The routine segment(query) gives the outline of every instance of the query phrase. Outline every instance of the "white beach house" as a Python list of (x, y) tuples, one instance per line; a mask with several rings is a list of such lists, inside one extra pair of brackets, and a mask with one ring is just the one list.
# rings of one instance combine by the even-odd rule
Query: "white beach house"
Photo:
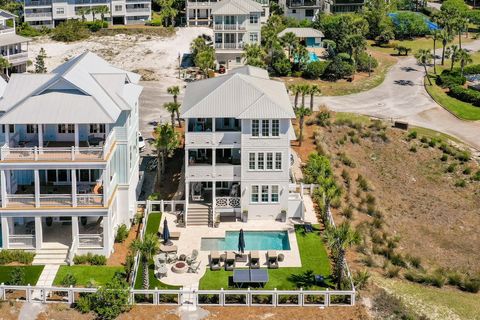
[(187, 225), (211, 225), (213, 221), (230, 221), (241, 218), (264, 220), (276, 220), (302, 216), (303, 209), (300, 196), (289, 193), (290, 175), (290, 142), (295, 136), (291, 121), (295, 116), (284, 83), (270, 80), (266, 70), (249, 66), (231, 70), (227, 75), (191, 83), (187, 87), (181, 113), (186, 122), (185, 143), (185, 184), (187, 207), (185, 219)]
[(8, 75), (11, 73), (21, 73), (26, 71), (28, 60), (28, 43), (30, 39), (16, 34), (16, 22), (17, 16), (6, 11), (0, 9), (0, 55), (9, 62), (10, 66), (7, 71), (0, 70)]
[(136, 188), (139, 180), (138, 123), (138, 101), (142, 88), (138, 83), (140, 76), (114, 67), (94, 54), (87, 52), (64, 63), (48, 74), (13, 74), (0, 99), (0, 119), (2, 144), (0, 150), (0, 183), (1, 203), (0, 212), (1, 234), (1, 247), (7, 249), (31, 249), (37, 252), (34, 263), (65, 263), (68, 251), (71, 255), (90, 252), (107, 256), (113, 251), (114, 236), (119, 225), (124, 223), (128, 225), (136, 212)]

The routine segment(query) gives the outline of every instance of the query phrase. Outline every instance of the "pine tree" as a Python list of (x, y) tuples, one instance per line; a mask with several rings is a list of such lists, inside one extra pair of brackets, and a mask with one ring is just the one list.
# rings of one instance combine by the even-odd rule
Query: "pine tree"
[(35, 63), (35, 73), (46, 73), (47, 71), (45, 64), (46, 53), (43, 47), (40, 50), (40, 51), (36, 58)]

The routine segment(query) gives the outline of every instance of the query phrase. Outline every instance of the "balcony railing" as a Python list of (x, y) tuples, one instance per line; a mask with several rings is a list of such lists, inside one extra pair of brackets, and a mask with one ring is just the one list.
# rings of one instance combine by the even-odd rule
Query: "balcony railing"
[(52, 12), (40, 12), (28, 13), (29, 12), (25, 13), (25, 17), (27, 18), (42, 17), (50, 17), (52, 16)]
[(241, 141), (241, 131), (234, 131), (232, 132), (187, 132), (185, 135), (186, 141), (186, 145), (193, 146), (200, 146), (223, 145), (240, 145)]
[(7, 208), (8, 206), (17, 207), (35, 207), (35, 195), (31, 194), (7, 194)]
[(127, 6), (126, 11), (127, 12), (148, 12), (150, 11), (150, 7), (136, 8), (128, 8)]
[(28, 52), (24, 51), (22, 51), (22, 52), (14, 54), (11, 54), (7, 56), (8, 61), (12, 63), (14, 63), (17, 61), (27, 60), (28, 58)]
[(240, 203), (240, 197), (216, 197), (215, 199), (215, 203), (217, 208), (240, 208), (241, 204)]
[(15, 33), (15, 29), (14, 28), (6, 27), (8, 28), (0, 29), (0, 34), (12, 34), (12, 33), (14, 34)]
[(39, 0), (37, 1), (25, 1), (25, 5), (26, 7), (33, 6), (48, 6), (52, 5), (52, 1), (50, 0)]
[(90, 207), (102, 207), (103, 205), (103, 195), (95, 194), (77, 194), (77, 206), (80, 207), (85, 207), (83, 206)]
[(34, 248), (35, 239), (35, 235), (25, 234), (21, 235), (9, 235), (8, 240), (9, 238), (9, 247), (12, 248), (23, 248), (21, 249), (28, 248)]
[(40, 197), (40, 207), (71, 207), (72, 205), (72, 195), (70, 194), (40, 194), (39, 199)]
[[(42, 208), (55, 207), (74, 207), (72, 196), (72, 194), (39, 194), (39, 203), (38, 207)], [(7, 194), (6, 208), (36, 208), (35, 194)], [(103, 207), (103, 194), (76, 194), (77, 202), (76, 207)]]
[(80, 234), (78, 235), (79, 243), (78, 247), (81, 248), (102, 248), (103, 246), (103, 234)]

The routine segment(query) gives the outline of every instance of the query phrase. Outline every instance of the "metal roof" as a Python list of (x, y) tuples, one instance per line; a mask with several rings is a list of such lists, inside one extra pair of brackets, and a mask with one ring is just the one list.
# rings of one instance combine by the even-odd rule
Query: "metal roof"
[(141, 87), (137, 85), (140, 76), (114, 67), (93, 53), (87, 52), (72, 59), (61, 65), (48, 74), (13, 74), (0, 101), (0, 111), (6, 112), (0, 119), (0, 124), (14, 124), (81, 123), (115, 123), (123, 110), (129, 110), (137, 100), (141, 92)]
[(218, 2), (212, 6), (211, 15), (247, 15), (253, 12), (262, 12), (263, 10), (262, 6), (258, 3), (254, 1), (250, 0), (223, 0)]
[(246, 65), (244, 66), (235, 68), (230, 71), (229, 70), (229, 74), (236, 73), (241, 74), (245, 74), (256, 77), (267, 79), (269, 79), (269, 76), (267, 70), (257, 67)]
[(13, 44), (29, 42), (32, 39), (17, 35), (16, 34), (12, 32), (13, 33), (9, 33), (0, 35), (0, 46), (4, 46)]
[(2, 17), (8, 19), (14, 18), (18, 17), (18, 16), (2, 9), (0, 9), (0, 17)]
[(232, 72), (226, 75), (191, 83), (187, 86), (181, 110), (181, 114), (183, 118), (220, 117), (228, 117), (240, 119), (268, 119), (275, 118), (279, 119), (288, 118), (294, 118), (295, 116), (291, 103), (284, 84), (280, 82), (261, 77), (253, 76), (246, 73)]
[(322, 31), (312, 28), (286, 28), (278, 34), (278, 37), (282, 37), (287, 33), (293, 33), (299, 38), (323, 38), (325, 37)]

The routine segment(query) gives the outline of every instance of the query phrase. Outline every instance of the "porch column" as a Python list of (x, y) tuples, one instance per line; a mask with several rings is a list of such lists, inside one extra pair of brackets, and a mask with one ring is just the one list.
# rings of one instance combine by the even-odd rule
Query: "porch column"
[(110, 131), (110, 125), (111, 124), (107, 123), (105, 125), (105, 139), (107, 138)]
[(110, 183), (109, 169), (107, 164), (107, 168), (103, 170), (103, 202), (104, 206), (107, 206), (108, 198)]
[(78, 241), (79, 233), (78, 217), (77, 216), (73, 216), (71, 217), (72, 227), (72, 242), (75, 239), (77, 239)]
[(110, 246), (110, 228), (112, 227), (111, 224), (109, 215), (103, 217), (103, 243), (105, 255), (108, 257), (110, 254), (111, 249)]
[(8, 124), (5, 124), (4, 127), (4, 131), (5, 141), (8, 147), (9, 145), (10, 147), (10, 140), (9, 133), (10, 135), (9, 131), (10, 127)]
[(1, 217), (1, 222), (2, 240), (3, 248), (6, 249), (10, 248), (9, 247), (9, 231), (8, 218), (6, 217)]
[(212, 216), (214, 220), (213, 223), (215, 223), (216, 215), (216, 183), (215, 179), (212, 183)]
[(38, 128), (38, 143), (40, 150), (43, 148), (43, 125), (41, 124), (39, 124), (37, 128)]
[(190, 186), (190, 182), (185, 182), (185, 203), (184, 214), (184, 218), (185, 228), (187, 225), (187, 220), (188, 210), (189, 200)]
[(75, 142), (75, 147), (78, 148), (79, 146), (79, 128), (78, 124), (74, 124), (74, 128)]
[(76, 173), (76, 169), (72, 169), (71, 172), (72, 193), (72, 205), (73, 207), (77, 207), (77, 182)]
[(0, 173), (0, 181), (1, 201), (2, 208), (6, 208), (8, 203), (7, 193), (7, 189), (6, 178), (5, 170), (1, 170)]
[(39, 170), (37, 169), (35, 170), (34, 171), (34, 186), (35, 186), (34, 190), (35, 194), (35, 207), (40, 207), (40, 185)]
[(43, 233), (42, 222), (41, 217), (35, 217), (35, 248), (38, 249), (36, 250), (41, 249), (43, 240)]

